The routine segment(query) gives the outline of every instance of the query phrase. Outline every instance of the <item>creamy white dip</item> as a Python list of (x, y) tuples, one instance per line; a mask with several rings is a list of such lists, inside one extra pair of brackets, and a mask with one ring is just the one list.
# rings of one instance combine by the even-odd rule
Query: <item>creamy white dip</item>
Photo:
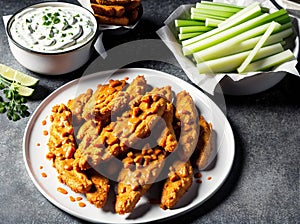
[(48, 6), (42, 6), (44, 7), (30, 8), (26, 9), (16, 15), (10, 29), (12, 37), (17, 43), (29, 49), (40, 52), (57, 52), (69, 50), (80, 46), (90, 40), (96, 31), (96, 27), (89, 16), (80, 11), (70, 7)]

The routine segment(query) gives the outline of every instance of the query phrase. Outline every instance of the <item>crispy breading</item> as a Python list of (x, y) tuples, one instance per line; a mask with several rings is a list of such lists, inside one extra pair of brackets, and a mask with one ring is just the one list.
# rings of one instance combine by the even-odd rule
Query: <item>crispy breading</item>
[(176, 95), (176, 109), (175, 116), (180, 122), (180, 137), (179, 141), (180, 143), (180, 147), (178, 150), (181, 160), (185, 161), (188, 160), (194, 151), (198, 140), (199, 132), (199, 127), (198, 122), (199, 116), (196, 107), (192, 98), (188, 92), (184, 90), (180, 92)]
[(134, 10), (138, 9), (141, 4), (141, 0), (131, 0), (129, 3), (125, 4), (125, 6), (126, 12), (130, 12)]
[(212, 139), (213, 133), (212, 124), (207, 122), (201, 114), (199, 121), (200, 131), (199, 137), (195, 151), (192, 157), (193, 161), (193, 164), (199, 169), (204, 169), (209, 165), (208, 163), (210, 160), (211, 155), (213, 151), (212, 143)]
[(73, 125), (76, 126), (81, 124), (83, 120), (82, 115), (83, 108), (84, 106), (88, 101), (91, 97), (93, 93), (93, 91), (92, 89), (88, 89), (85, 93), (80, 94), (80, 95), (73, 99), (68, 100), (67, 107), (71, 110), (72, 114), (72, 117)]
[(109, 84), (103, 85), (98, 85), (97, 89), (89, 100), (84, 107), (82, 116), (83, 116), (85, 120), (107, 121), (109, 124), (111, 113), (111, 107), (108, 106), (113, 99), (117, 96), (118, 92), (122, 90), (125, 87), (127, 78), (123, 79), (125, 80), (109, 80)]
[(138, 7), (134, 9), (128, 13), (129, 23), (132, 24), (138, 19), (139, 13), (139, 9)]
[(112, 25), (116, 25), (125, 26), (129, 25), (129, 20), (126, 16), (118, 17), (111, 17), (103, 15), (95, 14), (94, 15), (99, 23), (99, 24)]
[(122, 115), (122, 113), (129, 109), (129, 105), (132, 100), (138, 96), (143, 95), (146, 91), (146, 81), (144, 77), (145, 76), (137, 76), (136, 78), (132, 80), (132, 81), (124, 91), (119, 91), (117, 95), (108, 105), (109, 108), (111, 108), (112, 118), (114, 121), (117, 117)]
[(146, 86), (147, 84), (145, 79), (143, 75), (138, 75), (137, 77), (133, 79), (129, 86), (127, 88), (125, 92), (127, 92), (130, 96), (130, 100), (131, 100), (138, 96), (143, 95), (146, 91)]
[(88, 121), (87, 121), (83, 124), (82, 125), (78, 131), (77, 135), (77, 139), (80, 140), (81, 140), (75, 153), (74, 154), (75, 161), (74, 162), (74, 167), (78, 170), (80, 170), (78, 164), (82, 155), (82, 152), (86, 150), (89, 146), (99, 135), (105, 124), (105, 122), (103, 121), (96, 122), (92, 120)]
[[(82, 140), (76, 152), (75, 156), (76, 160), (77, 168), (82, 167), (89, 168), (87, 161), (82, 162), (80, 158), (82, 154), (98, 136), (102, 130), (103, 127), (107, 125), (110, 121), (119, 115), (121, 115), (122, 111), (128, 109), (128, 105), (133, 98), (141, 94), (144, 94), (146, 89), (146, 81), (143, 76), (137, 76), (124, 91), (119, 91), (120, 87), (119, 82), (115, 81), (111, 84), (117, 85), (117, 92), (115, 91), (114, 86), (99, 86), (86, 107), (85, 110), (89, 110), (90, 109), (95, 111), (95, 113), (99, 112), (105, 119), (90, 120), (82, 125), (78, 132), (77, 137), (78, 139)], [(103, 94), (108, 93), (106, 92), (110, 92), (115, 95), (108, 101), (103, 100)], [(91, 113), (85, 113), (86, 118), (91, 118)], [(97, 104), (93, 109), (93, 105)], [(97, 98), (100, 98), (98, 103)], [(102, 90), (105, 93), (101, 93)], [(84, 165), (78, 165), (80, 164), (86, 164)], [(123, 81), (122, 84), (123, 87)]]
[[(112, 135), (108, 135), (113, 129), (116, 124), (116, 120), (115, 122), (111, 122), (105, 129), (103, 132), (101, 127), (101, 136), (98, 136), (100, 132), (98, 133), (93, 130), (93, 126), (89, 129), (92, 133), (90, 134), (85, 132), (88, 130), (86, 127), (82, 127), (79, 131), (78, 137), (81, 137), (81, 133), (87, 135), (79, 145), (79, 147), (76, 152), (75, 156), (78, 169), (87, 169), (90, 167), (88, 161), (88, 156), (82, 156), (82, 154), (91, 154), (95, 159), (93, 160), (98, 160), (99, 154), (101, 154), (107, 149), (99, 149), (102, 145), (104, 138), (109, 138), (107, 142), (112, 143), (112, 141), (115, 137)], [(144, 94), (146, 90), (146, 81), (144, 76), (137, 76), (124, 91), (119, 91), (112, 101), (107, 104), (107, 108), (110, 108), (112, 114), (112, 118), (115, 118), (122, 114), (122, 110), (127, 110), (130, 103), (137, 97)], [(124, 151), (128, 149), (127, 145), (126, 147), (121, 149), (120, 152)], [(105, 157), (109, 157), (112, 155), (108, 152)], [(110, 147), (111, 151), (115, 152), (115, 148)], [(88, 141), (88, 144), (85, 143), (86, 137)], [(102, 155), (102, 159), (106, 158)], [(92, 144), (90, 147), (90, 142)]]
[(162, 192), (161, 201), (160, 207), (164, 209), (169, 209), (175, 206), (185, 193), (188, 191), (192, 184), (193, 178), (193, 172), (192, 167), (190, 161), (183, 163), (176, 161), (172, 168), (174, 169), (169, 173), (169, 177), (168, 178), (164, 184)]
[(130, 3), (131, 0), (96, 0), (98, 4), (105, 5), (124, 5)]
[(52, 113), (50, 119), (52, 123), (50, 127), (50, 136), (47, 144), (50, 152), (57, 157), (66, 158), (68, 159), (73, 157), (73, 155), (76, 150), (76, 143), (74, 135), (74, 129), (72, 123), (72, 113), (70, 109), (64, 104), (56, 105), (52, 108)]
[(125, 8), (124, 6), (112, 5), (106, 6), (108, 5), (93, 4), (92, 2), (91, 6), (95, 14), (103, 15), (105, 16), (116, 17), (120, 17), (124, 16), (125, 12)]
[(128, 153), (126, 158), (122, 162), (124, 163), (124, 167), (121, 171), (119, 175), (118, 182), (118, 193), (116, 198), (115, 211), (119, 214), (123, 214), (131, 212), (142, 196), (148, 191), (151, 186), (155, 181), (159, 175), (164, 166), (164, 161), (166, 154), (166, 152), (157, 148), (153, 149), (145, 147), (141, 152), (131, 153), (133, 152)]
[(71, 188), (71, 190), (77, 193), (84, 193), (90, 190), (92, 186), (92, 181), (87, 177), (85, 173), (77, 171), (73, 168), (73, 163), (74, 159), (62, 159), (58, 157), (56, 157), (54, 161), (54, 165), (58, 173), (58, 178), (60, 182), (65, 184)]
[(97, 208), (101, 208), (105, 205), (107, 200), (110, 187), (109, 180), (105, 177), (103, 176), (99, 173), (94, 170), (92, 171), (91, 171), (89, 176), (93, 184), (93, 187), (87, 192), (86, 193), (87, 200), (92, 204), (94, 204)]
[(158, 140), (158, 145), (162, 147), (167, 151), (169, 152), (173, 152), (176, 149), (177, 145), (177, 141), (174, 129), (173, 128), (173, 122), (174, 110), (173, 105), (172, 103), (168, 103), (167, 106), (167, 108), (163, 115), (163, 118), (165, 122), (166, 127), (164, 129), (161, 135)]
[(117, 156), (121, 153), (125, 152), (131, 147), (136, 148), (145, 146), (143, 139), (149, 137), (153, 129), (167, 108), (169, 102), (167, 98), (171, 98), (171, 87), (163, 87), (161, 88), (154, 88), (151, 92), (147, 93), (141, 97), (138, 97), (138, 100), (134, 100), (129, 111), (124, 112), (122, 116), (116, 121), (111, 123), (103, 129), (100, 135), (83, 153), (83, 155), (80, 159), (79, 165), (83, 170), (89, 164), (97, 165), (102, 161), (108, 160), (113, 156)]

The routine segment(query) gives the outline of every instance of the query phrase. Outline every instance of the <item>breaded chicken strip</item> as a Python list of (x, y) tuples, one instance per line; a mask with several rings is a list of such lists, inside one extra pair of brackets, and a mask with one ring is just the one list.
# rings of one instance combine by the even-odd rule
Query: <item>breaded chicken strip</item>
[(107, 200), (110, 187), (109, 182), (109, 180), (105, 177), (103, 176), (99, 173), (94, 170), (92, 170), (89, 174), (89, 176), (93, 184), (93, 187), (87, 192), (86, 193), (87, 200), (92, 204), (93, 204), (98, 208), (102, 208), (105, 204)]
[(163, 118), (165, 122), (166, 127), (164, 129), (161, 135), (158, 140), (158, 145), (162, 147), (167, 151), (169, 152), (173, 152), (177, 147), (177, 142), (175, 132), (173, 128), (173, 122), (174, 110), (173, 105), (171, 102), (167, 104), (167, 108), (163, 115)]
[[(145, 93), (147, 84), (144, 76), (137, 76), (124, 91), (119, 91), (112, 101), (106, 105), (106, 108), (109, 108), (111, 112), (111, 119), (117, 119), (118, 116), (121, 115), (123, 110), (128, 110), (130, 102), (135, 98)], [(92, 146), (89, 145), (92, 143), (97, 145), (98, 143), (96, 140), (97, 136), (100, 140), (99, 134), (102, 133), (102, 128), (106, 125), (106, 121), (90, 121), (87, 123), (83, 124), (78, 133), (77, 138), (82, 140), (75, 154), (76, 161), (77, 165), (77, 169), (88, 169), (89, 167), (87, 161), (87, 157), (81, 158), (82, 154), (86, 154), (90, 152), (85, 152), (89, 146), (90, 146), (89, 150), (93, 150)], [(116, 124), (117, 123), (113, 122), (106, 128), (106, 132), (112, 128)], [(96, 149), (96, 153), (99, 151)], [(103, 137), (105, 134), (102, 134)], [(86, 165), (79, 165), (84, 164)]]
[(190, 161), (183, 163), (177, 161), (173, 166), (168, 178), (164, 184), (164, 186), (162, 191), (161, 202), (160, 207), (164, 209), (169, 209), (175, 206), (185, 193), (188, 191), (192, 184), (193, 178), (193, 172), (192, 167)]
[(150, 92), (141, 97), (138, 97), (131, 102), (131, 109), (123, 113), (123, 115), (114, 122), (112, 122), (106, 127), (102, 131), (99, 137), (83, 152), (78, 165), (81, 169), (85, 169), (90, 166), (87, 164), (97, 165), (102, 161), (108, 160), (113, 156), (117, 156), (121, 153), (125, 152), (131, 147), (135, 148), (142, 147), (147, 143), (144, 139), (150, 136), (157, 122), (160, 121), (162, 116), (167, 108), (168, 100), (165, 96), (171, 97), (171, 89), (169, 86), (158, 89), (157, 87)]
[(134, 10), (138, 9), (141, 4), (141, 0), (131, 0), (130, 2), (124, 5), (126, 10), (126, 12), (132, 12)]
[(105, 5), (124, 5), (130, 3), (131, 0), (96, 0), (98, 4)]
[(124, 6), (112, 5), (107, 5), (93, 4), (92, 2), (91, 6), (95, 14), (103, 15), (105, 16), (116, 17), (120, 17), (124, 16), (125, 12), (125, 8)]
[(128, 18), (124, 16), (120, 17), (111, 17), (103, 15), (95, 14), (94, 15), (99, 23), (99, 24), (112, 25), (126, 26), (129, 25), (129, 20)]
[(84, 107), (82, 116), (83, 116), (85, 120), (105, 121), (110, 122), (111, 111), (111, 107), (108, 106), (113, 100), (117, 95), (119, 91), (120, 91), (125, 87), (127, 78), (123, 80), (109, 80), (109, 84), (103, 85), (99, 85), (97, 89), (89, 100)]
[(193, 164), (199, 169), (205, 169), (209, 164), (210, 159), (213, 152), (212, 142), (212, 138), (213, 134), (212, 124), (207, 122), (206, 121), (203, 116), (200, 116), (199, 123), (200, 128), (200, 132), (198, 142), (194, 153), (192, 157)]
[(198, 122), (199, 118), (198, 113), (196, 107), (192, 98), (188, 92), (184, 90), (180, 92), (176, 95), (176, 111), (175, 116), (180, 122), (180, 138), (179, 140), (181, 149), (179, 149), (179, 155), (182, 161), (187, 161), (194, 151), (198, 140), (199, 132), (199, 127)]
[(61, 183), (65, 184), (71, 188), (71, 190), (77, 193), (84, 193), (90, 190), (93, 184), (91, 180), (87, 177), (85, 173), (76, 171), (73, 167), (73, 163), (74, 159), (62, 159), (58, 157), (54, 159), (54, 165), (58, 173), (58, 178)]
[(80, 125), (83, 121), (82, 114), (83, 109), (85, 105), (91, 97), (93, 93), (93, 91), (92, 89), (88, 89), (85, 93), (80, 94), (80, 95), (73, 99), (70, 99), (67, 104), (67, 107), (71, 110), (72, 114), (73, 121), (73, 125), (76, 126)]
[(145, 148), (140, 152), (135, 153), (129, 152), (126, 157), (123, 161), (124, 165), (124, 169), (120, 172), (118, 180), (118, 192), (115, 207), (115, 211), (119, 214), (123, 214), (131, 212), (133, 210), (140, 199), (149, 189), (159, 175), (164, 165), (164, 161), (166, 154), (166, 152), (157, 148), (155, 149), (149, 149)]
[(76, 150), (76, 144), (74, 134), (74, 129), (72, 123), (72, 114), (70, 109), (64, 104), (56, 105), (52, 108), (52, 113), (50, 117), (51, 124), (50, 129), (50, 136), (47, 144), (49, 149), (49, 150), (48, 158), (53, 157), (60, 157), (64, 159), (67, 158), (67, 159), (72, 158), (74, 153)]

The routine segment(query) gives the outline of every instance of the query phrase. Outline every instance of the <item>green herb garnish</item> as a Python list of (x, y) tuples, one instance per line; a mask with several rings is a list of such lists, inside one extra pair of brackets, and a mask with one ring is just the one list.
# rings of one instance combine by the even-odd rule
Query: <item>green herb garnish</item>
[(3, 92), (8, 101), (4, 101), (4, 100), (0, 95), (0, 113), (6, 113), (7, 116), (9, 120), (11, 120), (16, 121), (29, 116), (31, 114), (28, 112), (28, 108), (25, 104), (26, 102), (26, 98), (22, 96), (18, 93), (19, 84), (13, 83), (10, 82), (1, 77), (0, 78), (0, 90), (3, 90)]

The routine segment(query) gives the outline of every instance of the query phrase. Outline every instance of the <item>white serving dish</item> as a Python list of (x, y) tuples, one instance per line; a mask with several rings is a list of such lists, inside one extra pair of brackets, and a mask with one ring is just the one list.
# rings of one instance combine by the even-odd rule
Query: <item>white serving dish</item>
[[(97, 31), (98, 25), (96, 20), (92, 13), (86, 9), (80, 6), (73, 4), (62, 2), (48, 2), (44, 3), (39, 3), (22, 9), (14, 14), (8, 21), (6, 28), (10, 48), (12, 53), (18, 62), (28, 69), (34, 72), (47, 75), (58, 75), (68, 73), (73, 71), (81, 67), (88, 61), (93, 50), (93, 45), (97, 35)], [(73, 48), (67, 48), (64, 50), (49, 52), (42, 52), (30, 49), (25, 46), (23, 46), (14, 40), (10, 31), (11, 26), (14, 21), (16, 15), (26, 9), (31, 8), (45, 7), (46, 6), (69, 7), (76, 9), (76, 11), (80, 12), (88, 16), (94, 25), (95, 29), (93, 35), (83, 44)]]
[[(68, 213), (84, 220), (95, 223), (109, 223), (122, 224), (145, 223), (160, 221), (162, 223), (167, 219), (174, 218), (187, 212), (201, 205), (219, 190), (222, 190), (222, 186), (230, 172), (234, 161), (235, 151), (235, 145), (233, 133), (230, 124), (221, 110), (213, 101), (197, 88), (182, 80), (167, 73), (151, 69), (137, 68), (127, 68), (116, 71), (109, 71), (97, 72), (72, 81), (59, 88), (47, 97), (38, 107), (32, 115), (25, 132), (23, 142), (23, 152), (25, 165), (29, 175), (37, 189), (51, 202), (59, 208)], [(189, 190), (180, 201), (175, 208), (166, 210), (161, 209), (158, 204), (149, 203), (149, 199), (160, 199), (160, 183), (154, 184), (148, 193), (143, 196), (132, 213), (124, 215), (119, 215), (114, 212), (115, 197), (112, 191), (105, 206), (101, 209), (89, 203), (84, 195), (74, 192), (65, 185), (59, 182), (57, 178), (57, 173), (55, 169), (52, 165), (52, 161), (47, 160), (46, 156), (48, 152), (47, 144), (49, 136), (42, 135), (44, 130), (49, 130), (51, 124), (49, 120), (49, 115), (53, 106), (57, 104), (64, 103), (90, 88), (95, 90), (98, 84), (104, 84), (110, 79), (119, 80), (128, 77), (130, 83), (137, 75), (143, 75), (147, 81), (147, 84), (152, 87), (161, 87), (169, 84), (175, 94), (183, 90), (187, 90), (193, 98), (197, 107), (206, 120), (212, 123), (215, 135), (214, 146), (217, 153), (214, 166), (210, 169), (201, 171), (203, 183), (199, 184), (193, 178), (193, 184)], [(81, 202), (85, 203), (86, 207), (82, 208), (75, 202), (69, 200), (70, 195), (75, 198), (82, 197)], [(62, 194), (56, 190), (60, 186), (68, 191), (67, 195)], [(42, 171), (48, 174), (46, 178), (41, 175)], [(46, 125), (42, 125), (42, 121), (46, 119)], [(209, 181), (208, 177), (213, 177)], [(113, 192), (114, 184), (111, 188)]]

